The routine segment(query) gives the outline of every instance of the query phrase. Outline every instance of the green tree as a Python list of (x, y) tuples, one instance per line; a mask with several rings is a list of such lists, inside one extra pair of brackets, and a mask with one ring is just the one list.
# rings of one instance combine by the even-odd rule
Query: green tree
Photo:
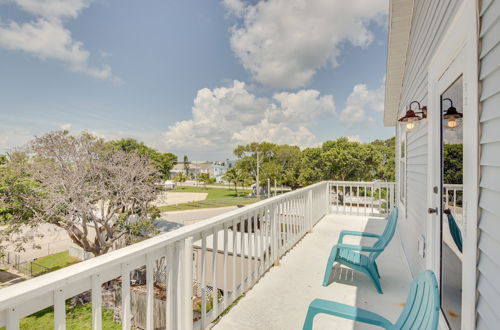
[(0, 154), (0, 166), (3, 165), (5, 165), (8, 161), (8, 159), (6, 155)]
[(301, 186), (306, 186), (322, 180), (326, 178), (326, 173), (322, 155), (322, 148), (308, 148), (304, 150), (303, 149), (300, 161), (300, 166), (298, 182)]
[[(135, 153), (110, 148), (104, 141), (85, 133), (78, 136), (71, 136), (66, 130), (48, 133), (31, 141), (24, 152), (20, 153), (19, 160), (9, 162), (9, 166), (2, 167), (2, 172), (6, 168), (11, 172), (4, 172), (3, 178), (12, 180), (6, 184), (7, 194), (0, 195), (0, 202), (2, 206), (7, 229), (2, 229), (1, 237), (9, 241), (9, 233), (21, 233), (28, 224), (32, 229), (45, 222), (64, 229), (75, 244), (96, 255), (107, 253), (120, 238), (140, 233), (144, 236), (154, 229), (152, 223), (159, 211), (151, 204), (158, 196), (159, 188), (156, 184), (159, 178), (158, 171), (149, 158), (140, 156)], [(17, 236), (16, 242), (23, 242), (26, 238)], [(20, 211), (17, 205), (23, 205)]]
[(394, 170), (395, 166), (395, 138), (384, 140), (376, 140), (370, 143), (364, 143), (352, 141), (345, 137), (324, 142), (321, 148), (306, 148), (302, 152), (298, 146), (280, 145), (269, 143), (252, 143), (242, 146), (238, 146), (233, 153), (239, 158), (235, 167), (242, 173), (255, 180), (257, 179), (257, 164), (259, 164), (259, 177), (261, 186), (266, 184), (267, 179), (286, 185), (294, 189), (300, 186), (308, 185), (323, 180), (357, 181), (362, 180), (370, 181), (375, 179), (393, 181), (395, 176)]
[(188, 156), (186, 155), (184, 155), (183, 159), (183, 163), (185, 174), (188, 178), (189, 176), (190, 168), (190, 164), (188, 160)]
[(227, 170), (223, 176), (223, 179), (228, 182), (230, 183), (234, 183), (234, 187), (236, 195), (238, 195), (237, 186), (242, 180), (242, 177), (239, 171), (234, 167), (233, 167), (228, 170)]
[(444, 184), (463, 184), (463, 144), (444, 144), (443, 149), (443, 160)]
[(396, 141), (395, 137), (384, 140), (376, 140), (370, 143), (380, 154), (381, 158), (378, 164), (375, 176), (376, 179), (387, 181), (395, 181), (395, 155)]
[(182, 172), (178, 172), (174, 178), (175, 181), (180, 182), (184, 182), (188, 179), (187, 176), (185, 176)]
[(170, 172), (173, 167), (177, 161), (177, 156), (171, 153), (161, 153), (154, 149), (147, 146), (143, 143), (131, 138), (124, 138), (119, 140), (115, 140), (107, 142), (107, 146), (115, 150), (120, 150), (129, 153), (134, 153), (141, 156), (145, 156), (149, 158), (152, 162), (155, 167), (159, 170), (162, 175), (162, 178), (165, 179), (170, 177)]
[(279, 173), (278, 177), (271, 177), (271, 181), (275, 179), (280, 183), (290, 187), (293, 189), (297, 188), (301, 185), (299, 179), (302, 166), (301, 162), (302, 156), (302, 152), (298, 146), (282, 145), (276, 146), (276, 151), (274, 156), (274, 160), (279, 166)]
[[(17, 250), (23, 250), (33, 237), (25, 233), (21, 236), (21, 228), (24, 226), (30, 226), (34, 213), (38, 210), (40, 206), (36, 204), (27, 205), (24, 201), (23, 196), (35, 196), (39, 198), (44, 198), (43, 193), (39, 191), (39, 185), (25, 170), (29, 158), (19, 153), (14, 153), (8, 159), (6, 156), (4, 165), (0, 167), (0, 228), (0, 256), (2, 255), (2, 251), (7, 244)], [(12, 236), (17, 236), (17, 239), (12, 240)]]
[(208, 184), (216, 182), (215, 181), (215, 179), (210, 177), (211, 176), (207, 173), (200, 173), (200, 176), (199, 174), (198, 178), (204, 185), (205, 187)]

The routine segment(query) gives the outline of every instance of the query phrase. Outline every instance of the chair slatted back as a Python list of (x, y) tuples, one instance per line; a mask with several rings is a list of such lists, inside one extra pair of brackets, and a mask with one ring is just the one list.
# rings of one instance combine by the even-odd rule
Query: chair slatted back
[(440, 302), (438, 285), (434, 272), (427, 270), (418, 275), (413, 282), (403, 311), (395, 325), (396, 329), (412, 330), (423, 329), (437, 329), (439, 318)]
[[(388, 217), (388, 221), (384, 230), (379, 239), (372, 247), (377, 248), (385, 249), (392, 239), (396, 230), (398, 215), (398, 209), (394, 208), (390, 213)], [(382, 252), (374, 252), (370, 253), (369, 258), (374, 261)]]
[(448, 222), (450, 233), (456, 245), (460, 252), (462, 252), (463, 246), (463, 242), (460, 228), (459, 227), (451, 213), (447, 214)]

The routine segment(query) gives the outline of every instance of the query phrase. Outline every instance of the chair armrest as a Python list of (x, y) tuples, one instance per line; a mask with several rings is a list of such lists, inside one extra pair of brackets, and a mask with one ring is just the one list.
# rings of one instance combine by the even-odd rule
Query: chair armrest
[(375, 238), (380, 238), (380, 235), (366, 232), (353, 231), (343, 230), (340, 234), (339, 238), (338, 243), (342, 243), (344, 236), (357, 236)]
[(337, 244), (337, 247), (341, 249), (347, 249), (356, 251), (373, 252), (380, 252), (384, 250), (383, 248), (377, 248), (364, 246), (347, 244)]
[(389, 320), (379, 315), (364, 309), (332, 301), (320, 299), (315, 299), (310, 303), (303, 329), (311, 329), (314, 316), (321, 313), (339, 317), (356, 321), (381, 327), (387, 329), (392, 329), (394, 326)]

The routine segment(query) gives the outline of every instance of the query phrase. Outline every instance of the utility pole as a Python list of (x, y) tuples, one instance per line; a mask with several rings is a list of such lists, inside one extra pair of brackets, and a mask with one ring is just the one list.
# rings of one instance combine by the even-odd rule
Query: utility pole
[(270, 198), (271, 197), (270, 190), (270, 180), (268, 177), (267, 182), (267, 198)]
[(274, 179), (274, 196), (278, 195), (277, 194), (276, 179)]

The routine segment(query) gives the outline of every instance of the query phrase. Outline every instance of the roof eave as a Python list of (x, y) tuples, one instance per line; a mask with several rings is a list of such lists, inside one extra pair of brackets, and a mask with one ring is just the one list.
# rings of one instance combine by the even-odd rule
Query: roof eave
[(411, 24), (413, 13), (413, 0), (390, 0), (389, 11), (388, 44), (385, 89), (384, 116), (384, 126), (396, 126), (406, 63), (406, 57), (410, 38)]

